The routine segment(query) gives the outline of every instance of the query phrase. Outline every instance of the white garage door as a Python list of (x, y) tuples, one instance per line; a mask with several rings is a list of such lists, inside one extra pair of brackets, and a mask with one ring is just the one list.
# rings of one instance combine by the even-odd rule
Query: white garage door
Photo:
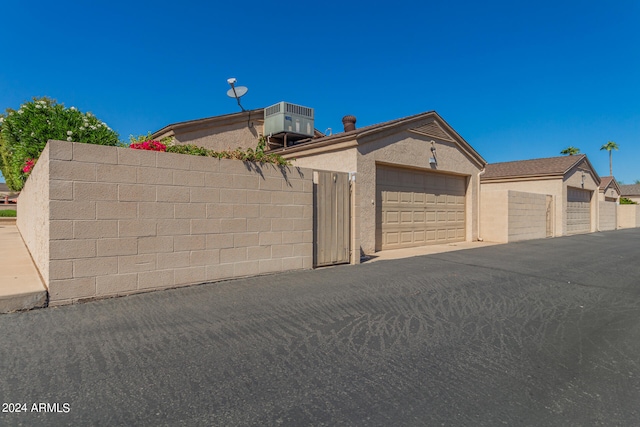
[(376, 233), (376, 250), (382, 250), (463, 241), (465, 240), (465, 199), (466, 177), (384, 166), (378, 165), (376, 171), (377, 208)]
[(568, 187), (567, 192), (567, 234), (571, 234), (582, 233), (591, 231), (591, 206), (590, 202), (591, 198), (591, 191)]

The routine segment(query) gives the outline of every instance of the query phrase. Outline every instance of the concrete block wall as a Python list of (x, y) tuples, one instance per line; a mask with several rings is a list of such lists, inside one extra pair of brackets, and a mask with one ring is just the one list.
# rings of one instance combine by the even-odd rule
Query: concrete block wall
[(640, 227), (640, 205), (618, 205), (618, 228), (633, 228)]
[(481, 221), (480, 232), (483, 240), (491, 242), (505, 243), (546, 237), (546, 195), (508, 190), (487, 190), (483, 189), (481, 193)]
[(599, 212), (599, 231), (613, 230), (617, 229), (617, 207), (618, 205), (614, 202), (600, 201), (598, 202)]
[(508, 191), (508, 208), (509, 212), (508, 229), (508, 241), (513, 242), (517, 241), (544, 238), (546, 237), (547, 223), (547, 214), (546, 195), (542, 194), (530, 193), (514, 191)]
[[(313, 210), (313, 186), (311, 170), (247, 163), (238, 161), (57, 141), (49, 141), (48, 149), (49, 180), (39, 184), (49, 186), (48, 215), (48, 254), (44, 255), (42, 245), (28, 244), (29, 250), (49, 262), (48, 271), (44, 271), (52, 305), (68, 303), (79, 299), (111, 296), (232, 278), (299, 269), (312, 268)], [(25, 217), (19, 230), (25, 235), (32, 222)], [(48, 268), (45, 261), (38, 268)]]

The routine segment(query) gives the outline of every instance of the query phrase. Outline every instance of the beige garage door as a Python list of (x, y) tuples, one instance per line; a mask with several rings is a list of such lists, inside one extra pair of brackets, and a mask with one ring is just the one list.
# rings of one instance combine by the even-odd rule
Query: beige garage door
[(567, 234), (571, 234), (582, 233), (591, 231), (591, 207), (590, 203), (591, 197), (591, 191), (569, 187), (567, 194)]
[(384, 166), (378, 165), (376, 175), (377, 204), (376, 233), (376, 250), (382, 250), (463, 241), (465, 240), (465, 199), (466, 177)]

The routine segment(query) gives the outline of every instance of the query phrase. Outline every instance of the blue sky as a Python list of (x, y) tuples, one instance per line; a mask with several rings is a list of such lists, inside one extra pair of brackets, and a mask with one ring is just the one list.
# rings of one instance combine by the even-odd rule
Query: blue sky
[(640, 4), (638, 0), (525, 2), (499, 1), (294, 2), (232, 1), (48, 1), (5, 2), (1, 7), (0, 110), (16, 107), (35, 96), (49, 96), (66, 105), (92, 112), (120, 134), (122, 139), (156, 130), (172, 123), (240, 111), (234, 100), (227, 97), (227, 78), (234, 77), (250, 90), (241, 102), (247, 110), (286, 101), (314, 108), (316, 129), (341, 131), (343, 115), (355, 114), (361, 127), (434, 109), (490, 163), (553, 156), (571, 144), (585, 152), (601, 177), (609, 175), (608, 154), (598, 149), (610, 139), (618, 143), (621, 150), (613, 153), (614, 176), (628, 184), (640, 178)]

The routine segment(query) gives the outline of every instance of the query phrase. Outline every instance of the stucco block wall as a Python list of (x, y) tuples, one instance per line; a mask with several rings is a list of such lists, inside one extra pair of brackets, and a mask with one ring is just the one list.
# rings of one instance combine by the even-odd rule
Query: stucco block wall
[(506, 190), (494, 191), (483, 190), (481, 196), (481, 233), (483, 240), (487, 241), (503, 243), (542, 238), (546, 238), (547, 224), (547, 195)]
[(640, 205), (618, 205), (618, 228), (633, 228), (640, 227)]
[(504, 243), (508, 242), (508, 216), (509, 212), (508, 205), (508, 190), (492, 191), (486, 191), (483, 189), (481, 193), (481, 219), (480, 232), (481, 236), (484, 241), (493, 242)]
[[(49, 141), (49, 159), (41, 157), (26, 189), (25, 212), (40, 211), (44, 239), (25, 239), (34, 259), (43, 259), (37, 264), (48, 286), (51, 305), (67, 303), (78, 299), (108, 296), (288, 270), (312, 268), (313, 210), (313, 183), (311, 170), (263, 165), (220, 159), (55, 141)], [(32, 220), (25, 214), (19, 227), (23, 236), (31, 234)], [(48, 185), (50, 194), (37, 204), (37, 197), (45, 192)]]
[(617, 229), (617, 209), (618, 205), (614, 202), (599, 201), (599, 230), (602, 231), (613, 230)]
[[(31, 173), (20, 195), (17, 211), (16, 224), (26, 245), (30, 248), (32, 259), (46, 284), (49, 280), (49, 199), (50, 193), (63, 197), (68, 193), (68, 189), (55, 185), (50, 189), (49, 174), (49, 162), (51, 147), (47, 144)], [(59, 153), (54, 150), (53, 156), (65, 156), (65, 152)]]

